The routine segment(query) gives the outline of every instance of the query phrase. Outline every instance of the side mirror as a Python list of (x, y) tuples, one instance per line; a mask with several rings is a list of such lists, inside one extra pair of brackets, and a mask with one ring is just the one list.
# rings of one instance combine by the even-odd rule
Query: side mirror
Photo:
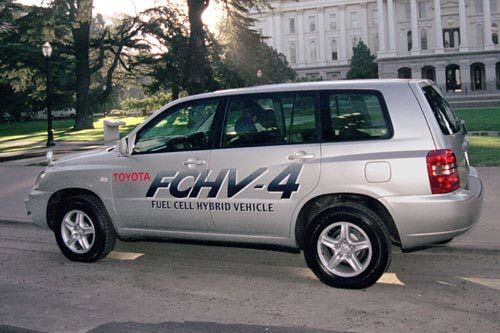
[(129, 155), (128, 143), (128, 139), (129, 138), (125, 137), (121, 139), (120, 140), (118, 146), (120, 156), (125, 157)]

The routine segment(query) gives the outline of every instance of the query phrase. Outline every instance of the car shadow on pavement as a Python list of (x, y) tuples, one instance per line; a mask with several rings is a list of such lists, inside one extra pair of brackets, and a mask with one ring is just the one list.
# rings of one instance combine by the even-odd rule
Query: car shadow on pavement
[(217, 333), (221, 332), (240, 333), (254, 333), (258, 332), (275, 333), (333, 333), (338, 331), (321, 330), (317, 329), (311, 329), (304, 327), (282, 327), (259, 325), (229, 324), (210, 322), (198, 322), (189, 321), (185, 322), (166, 322), (153, 324), (139, 323), (133, 322), (111, 323), (103, 324), (87, 332), (89, 333), (120, 332), (122, 333), (143, 332), (153, 333), (158, 332), (181, 333)]

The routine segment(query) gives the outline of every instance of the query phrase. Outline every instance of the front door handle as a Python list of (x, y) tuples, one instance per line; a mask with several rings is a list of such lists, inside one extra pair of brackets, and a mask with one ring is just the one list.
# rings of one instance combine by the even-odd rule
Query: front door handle
[(204, 160), (201, 160), (197, 158), (189, 158), (188, 160), (183, 162), (183, 165), (186, 166), (202, 166), (207, 164), (208, 163)]
[(316, 158), (314, 154), (308, 154), (304, 151), (299, 151), (297, 152), (292, 153), (294, 154), (288, 155), (288, 159), (291, 160), (303, 160)]

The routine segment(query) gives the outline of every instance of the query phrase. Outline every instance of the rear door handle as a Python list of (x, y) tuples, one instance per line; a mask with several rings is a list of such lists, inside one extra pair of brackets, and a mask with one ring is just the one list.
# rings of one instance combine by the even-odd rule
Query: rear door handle
[(189, 158), (188, 160), (183, 162), (183, 165), (186, 166), (202, 166), (207, 164), (208, 163), (204, 160), (202, 160), (195, 158)]
[(316, 158), (314, 154), (308, 154), (304, 151), (299, 151), (297, 152), (292, 153), (294, 154), (288, 155), (288, 159), (291, 160), (303, 160)]

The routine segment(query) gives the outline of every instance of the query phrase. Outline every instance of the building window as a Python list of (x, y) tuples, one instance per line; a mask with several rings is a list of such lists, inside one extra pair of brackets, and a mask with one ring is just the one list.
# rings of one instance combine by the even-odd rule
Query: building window
[(290, 42), (289, 45), (289, 55), (290, 63), (292, 64), (296, 64), (297, 60), (296, 50), (296, 46), (295, 42)]
[(476, 25), (476, 45), (480, 47), (484, 45), (483, 27), (481, 24), (477, 24), (479, 25)]
[(424, 1), (420, 1), (419, 3), (418, 1), (418, 14), (420, 19), (424, 19), (426, 17), (426, 13), (425, 9), (426, 9)]
[(407, 33), (407, 47), (408, 51), (411, 51), (412, 47), (412, 33), (413, 32), (409, 31)]
[(379, 49), (379, 38), (377, 33), (374, 37), (374, 46), (373, 48), (375, 51), (377, 53)]
[(354, 12), (351, 12), (351, 27), (353, 28), (357, 28), (358, 26), (358, 14), (355, 10)]
[(431, 80), (435, 82), (436, 81), (435, 72), (435, 67), (431, 66), (425, 66), (422, 68), (422, 72), (421, 74), (423, 79), (426, 79)]
[(312, 15), (308, 17), (309, 23), (309, 31), (311, 32), (315, 32), (316, 30), (316, 19), (315, 15)]
[(498, 34), (498, 27), (496, 23), (493, 23), (492, 26), (492, 40), (493, 44), (498, 45), (499, 41)]
[(497, 10), (497, 0), (490, 0), (490, 5), (491, 13), (495, 13)]
[(425, 29), (422, 29), (421, 32), (421, 48), (422, 50), (426, 50), (428, 49), (428, 45), (427, 32)]
[(445, 48), (455, 48), (459, 46), (460, 44), (460, 37), (459, 28), (453, 28), (451, 29), (443, 29), (443, 44)]
[(483, 12), (483, 0), (474, 0), (474, 3), (475, 13), (479, 13), (478, 14)]
[(309, 46), (310, 62), (314, 63), (317, 62), (317, 50), (316, 43), (313, 39), (311, 42), (310, 40)]
[(461, 75), (460, 66), (459, 66), (455, 64), (451, 64), (446, 67), (446, 89), (447, 91), (460, 92), (461, 90)]
[(338, 55), (337, 42), (334, 38), (332, 41), (331, 39), (331, 60), (338, 60)]
[(293, 34), (294, 33), (296, 32), (295, 23), (295, 18), (289, 18), (289, 33)]
[(373, 25), (378, 25), (378, 12), (376, 9), (372, 11), (372, 21)]
[(335, 30), (337, 25), (337, 17), (336, 13), (331, 13), (329, 16), (329, 22), (330, 30)]
[(405, 15), (407, 20), (410, 20), (411, 16), (411, 10), (410, 3), (406, 3), (404, 9), (405, 7)]

